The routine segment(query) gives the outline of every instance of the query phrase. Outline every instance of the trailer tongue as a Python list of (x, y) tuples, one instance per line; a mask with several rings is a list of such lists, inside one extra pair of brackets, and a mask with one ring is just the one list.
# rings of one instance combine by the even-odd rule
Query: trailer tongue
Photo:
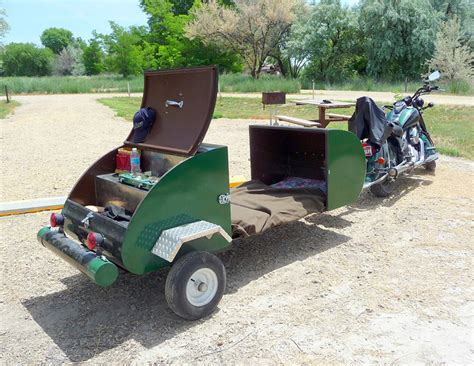
[[(100, 286), (111, 286), (117, 278), (118, 267), (135, 274), (142, 274), (171, 266), (166, 283), (165, 296), (175, 314), (187, 319), (197, 319), (212, 313), (224, 293), (226, 278), (224, 266), (214, 253), (226, 249), (235, 237), (253, 235), (278, 225), (297, 220), (311, 213), (333, 209), (355, 201), (361, 191), (365, 173), (365, 157), (359, 141), (352, 133), (335, 130), (294, 128), (256, 125), (250, 128), (251, 181), (232, 191), (229, 187), (227, 147), (202, 143), (212, 118), (217, 92), (217, 70), (214, 66), (187, 69), (146, 72), (142, 106), (156, 110), (156, 118), (143, 142), (135, 143), (133, 129), (123, 145), (104, 155), (85, 172), (71, 192), (62, 211), (60, 220), (52, 220), (53, 225), (39, 230), (38, 241), (73, 265)], [(141, 167), (149, 176), (120, 175), (115, 173), (117, 154), (128, 147), (141, 149)]]

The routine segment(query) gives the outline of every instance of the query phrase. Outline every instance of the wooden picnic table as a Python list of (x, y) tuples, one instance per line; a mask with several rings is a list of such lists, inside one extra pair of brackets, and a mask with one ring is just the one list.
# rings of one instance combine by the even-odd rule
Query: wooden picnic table
[(331, 113), (326, 113), (326, 109), (348, 108), (353, 107), (357, 104), (350, 102), (331, 101), (331, 103), (326, 103), (321, 100), (307, 99), (301, 100), (293, 100), (292, 102), (296, 103), (296, 105), (313, 105), (317, 107), (319, 112), (319, 119), (310, 121), (319, 123), (321, 128), (325, 128), (329, 123), (334, 122), (344, 122), (349, 120), (350, 116), (341, 114)]

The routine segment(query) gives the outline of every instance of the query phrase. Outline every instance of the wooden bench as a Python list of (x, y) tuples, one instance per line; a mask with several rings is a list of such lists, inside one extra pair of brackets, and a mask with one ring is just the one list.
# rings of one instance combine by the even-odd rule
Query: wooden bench
[(351, 117), (351, 116), (340, 114), (331, 113), (327, 113), (326, 116), (336, 121), (338, 120), (342, 121), (346, 121), (350, 119)]
[(318, 127), (322, 125), (318, 122), (316, 122), (304, 119), (289, 116), (281, 115), (276, 115), (274, 116), (277, 122), (282, 121), (296, 124), (305, 127)]

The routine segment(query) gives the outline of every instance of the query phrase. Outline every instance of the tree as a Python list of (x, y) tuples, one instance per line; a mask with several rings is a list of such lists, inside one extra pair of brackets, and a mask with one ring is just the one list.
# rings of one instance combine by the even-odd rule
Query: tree
[(299, 24), (296, 28), (298, 32), (294, 34), (301, 40), (301, 48), (307, 50), (309, 63), (305, 73), (308, 78), (330, 82), (342, 79), (352, 75), (354, 62), (363, 52), (360, 40), (364, 37), (360, 34), (357, 22), (357, 15), (351, 8), (341, 6), (340, 0), (323, 0), (316, 5), (312, 6), (307, 20)]
[(53, 54), (51, 50), (47, 48), (39, 48), (35, 45), (31, 43), (11, 43), (6, 46), (5, 47), (3, 55), (3, 64), (4, 74), (7, 76), (43, 76), (51, 74), (51, 66), (53, 58)]
[(434, 56), (428, 63), (431, 69), (439, 70), (444, 78), (450, 81), (455, 80), (461, 80), (472, 83), (474, 76), (474, 55), (468, 45), (462, 43), (463, 33), (458, 18), (453, 18), (443, 23), (437, 36), (436, 43), (436, 51)]
[(9, 26), (5, 18), (6, 18), (6, 14), (5, 9), (0, 8), (0, 46), (3, 45), (3, 40), (6, 34), (9, 30)]
[[(241, 60), (237, 54), (229, 52), (227, 48), (217, 47), (210, 45), (206, 45), (198, 39), (190, 40), (185, 34), (185, 26), (192, 18), (192, 14), (189, 14), (188, 7), (192, 5), (190, 1), (168, 0), (141, 0), (141, 4), (143, 9), (149, 16), (148, 22), (149, 32), (147, 36), (143, 37), (144, 42), (142, 45), (145, 68), (159, 68), (180, 67), (213, 64), (219, 65), (221, 71), (232, 71), (241, 70)], [(185, 6), (180, 10), (176, 10), (177, 5)], [(200, 1), (194, 1), (195, 6), (200, 6)], [(223, 1), (229, 4), (229, 0)]]
[(52, 27), (54, 28), (49, 28), (43, 31), (42, 35), (40, 37), (42, 44), (46, 47), (52, 50), (55, 54), (59, 54), (64, 48), (73, 43), (73, 35), (71, 31), (61, 28), (56, 28)]
[(89, 43), (84, 49), (82, 57), (86, 75), (96, 75), (101, 73), (104, 69), (104, 54), (101, 48), (99, 41), (96, 39), (91, 39)]
[(442, 21), (447, 21), (452, 18), (456, 17), (460, 20), (461, 28), (462, 33), (464, 38), (470, 46), (471, 50), (474, 50), (474, 4), (473, 0), (432, 0), (434, 8), (441, 13)]
[(125, 77), (138, 74), (142, 71), (143, 58), (139, 44), (141, 40), (134, 31), (120, 26), (114, 22), (110, 22), (112, 33), (106, 36), (102, 36), (103, 40), (108, 52), (109, 63), (113, 71), (119, 72), (121, 74)]
[(283, 38), (278, 51), (271, 55), (278, 63), (281, 72), (284, 77), (289, 76), (292, 78), (298, 78), (302, 69), (307, 63), (310, 55), (310, 51), (307, 47), (307, 37), (311, 34), (312, 30), (307, 27), (310, 19), (310, 9), (306, 4), (302, 3), (298, 8), (296, 21), (292, 25), (287, 35)]
[(290, 29), (292, 23), (295, 19), (295, 10), (298, 0), (235, 0), (235, 6), (231, 7), (220, 5), (216, 0), (209, 0), (209, 2), (193, 8), (191, 12), (193, 19), (186, 27), (186, 35), (192, 39), (200, 39), (203, 43), (229, 49), (242, 57), (253, 78), (258, 78), (262, 67), (265, 61), (272, 53), (276, 54), (284, 37)]
[[(172, 5), (171, 9), (174, 15), (187, 15), (192, 8), (195, 4), (197, 0), (171, 0), (168, 2)], [(162, 0), (140, 0), (141, 6), (143, 7), (147, 4), (157, 3)], [(233, 5), (233, 0), (219, 0), (220, 5)], [(208, 2), (205, 0), (203, 0), (203, 2)]]
[(82, 63), (83, 52), (78, 44), (71, 44), (62, 50), (56, 57), (53, 64), (53, 75), (83, 75), (85, 71), (83, 61)]
[(408, 77), (413, 78), (418, 77), (422, 73), (425, 61), (431, 57), (434, 50), (435, 31), (439, 23), (439, 13), (434, 10), (429, 0), (362, 0), (360, 18), (360, 24), (367, 40), (366, 49), (368, 60), (368, 71), (372, 76), (379, 77), (401, 79)]

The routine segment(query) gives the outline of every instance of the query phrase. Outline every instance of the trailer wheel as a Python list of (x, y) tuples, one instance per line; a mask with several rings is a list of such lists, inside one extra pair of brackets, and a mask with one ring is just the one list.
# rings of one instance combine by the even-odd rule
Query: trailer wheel
[(170, 308), (179, 316), (188, 320), (197, 320), (210, 314), (215, 310), (223, 295), (226, 284), (226, 277), (225, 268), (220, 259), (211, 253), (198, 251), (194, 251), (187, 254), (177, 260), (171, 268), (166, 280), (165, 291), (166, 300)]

